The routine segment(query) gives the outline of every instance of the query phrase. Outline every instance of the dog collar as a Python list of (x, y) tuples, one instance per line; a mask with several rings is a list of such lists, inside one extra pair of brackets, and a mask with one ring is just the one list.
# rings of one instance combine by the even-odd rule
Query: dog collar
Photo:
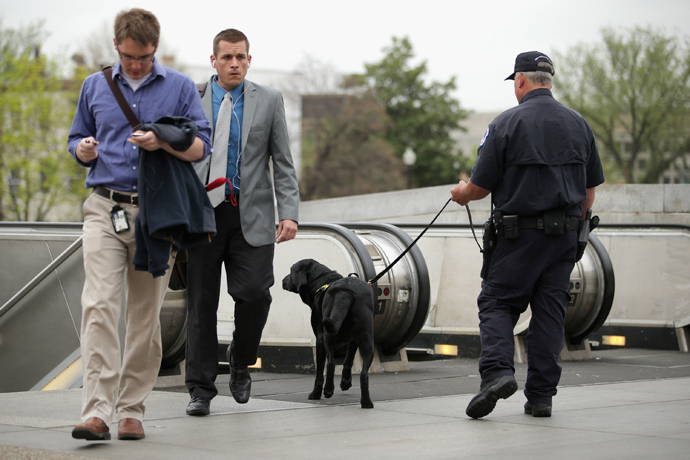
[(326, 284), (322, 286), (315, 292), (315, 295), (322, 291), (324, 291), (329, 288), (329, 284)]

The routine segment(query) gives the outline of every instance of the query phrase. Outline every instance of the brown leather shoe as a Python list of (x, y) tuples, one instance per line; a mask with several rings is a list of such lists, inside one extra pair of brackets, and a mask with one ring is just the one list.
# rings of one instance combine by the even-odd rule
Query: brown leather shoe
[(141, 421), (131, 418), (126, 418), (118, 421), (118, 439), (123, 440), (136, 440), (144, 438), (145, 436), (144, 430)]
[(108, 425), (100, 418), (96, 417), (91, 417), (84, 422), (75, 426), (72, 432), (72, 437), (76, 439), (83, 439), (89, 441), (106, 440), (110, 440), (111, 436)]

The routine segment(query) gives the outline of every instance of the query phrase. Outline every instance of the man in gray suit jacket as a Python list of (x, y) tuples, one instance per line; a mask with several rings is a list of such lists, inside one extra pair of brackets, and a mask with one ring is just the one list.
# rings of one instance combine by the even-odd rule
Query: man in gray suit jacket
[[(221, 281), (221, 265), (226, 267), (228, 291), (235, 302), (235, 330), (227, 354), (231, 369), (230, 390), (237, 403), (246, 403), (250, 397), (251, 379), (247, 367), (256, 363), (262, 331), (267, 319), (271, 300), (269, 289), (274, 283), (273, 270), (274, 244), (293, 239), (297, 231), (299, 195), (298, 184), (289, 146), (282, 95), (279, 91), (244, 80), (250, 64), (249, 42), (243, 33), (235, 29), (226, 29), (215, 37), (211, 63), (217, 72), (207, 83), (202, 93), (202, 106), (214, 129), (214, 152), (209, 158), (195, 165), (202, 182), (224, 181), (221, 187), (208, 193), (215, 210), (217, 233), (211, 243), (188, 251), (187, 275), (188, 307), (186, 362), (186, 382), (191, 398), (187, 408), (187, 415), (206, 415), (210, 413), (210, 401), (218, 392), (214, 384), (218, 371), (217, 312)], [(274, 203), (277, 203), (279, 225), (276, 233)]]

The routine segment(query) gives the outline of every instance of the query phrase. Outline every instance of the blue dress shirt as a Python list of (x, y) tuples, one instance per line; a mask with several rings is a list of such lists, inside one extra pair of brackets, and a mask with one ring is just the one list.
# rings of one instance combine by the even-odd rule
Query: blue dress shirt
[[(132, 129), (109, 87), (105, 77), (100, 71), (86, 78), (83, 85), (68, 140), (69, 151), (81, 165), (90, 168), (86, 181), (86, 188), (101, 186), (124, 192), (138, 192), (139, 147), (126, 141), (131, 135)], [(119, 61), (113, 68), (113, 78), (118, 84), (126, 100), (141, 123), (153, 123), (165, 116), (181, 116), (193, 120), (199, 127), (197, 135), (204, 143), (204, 158), (211, 153), (211, 129), (204, 112), (196, 85), (188, 76), (159, 64), (154, 60), (152, 72), (144, 83), (134, 92), (122, 75), (122, 71)], [(87, 164), (76, 158), (76, 148), (81, 139), (92, 136), (100, 143), (97, 147), (98, 157)]]
[[(241, 140), (244, 100), (244, 81), (241, 84), (229, 91), (233, 102), (233, 114), (231, 118), (227, 158), (228, 162), (226, 176), (231, 182), (233, 186), (233, 193), (236, 194), (240, 191)], [(213, 122), (215, 127), (221, 103), (227, 91), (222, 88), (217, 82), (217, 77), (212, 81), (213, 101)], [(226, 195), (230, 195), (230, 186), (226, 183)]]

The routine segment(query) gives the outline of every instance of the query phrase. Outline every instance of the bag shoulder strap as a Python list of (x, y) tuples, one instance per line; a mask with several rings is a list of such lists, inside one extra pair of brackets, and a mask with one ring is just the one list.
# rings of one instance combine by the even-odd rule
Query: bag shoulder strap
[(139, 121), (126, 101), (119, 87), (112, 77), (112, 66), (107, 66), (102, 71), (110, 87), (112, 92), (120, 107), (132, 127), (133, 131), (139, 130), (142, 125)]

